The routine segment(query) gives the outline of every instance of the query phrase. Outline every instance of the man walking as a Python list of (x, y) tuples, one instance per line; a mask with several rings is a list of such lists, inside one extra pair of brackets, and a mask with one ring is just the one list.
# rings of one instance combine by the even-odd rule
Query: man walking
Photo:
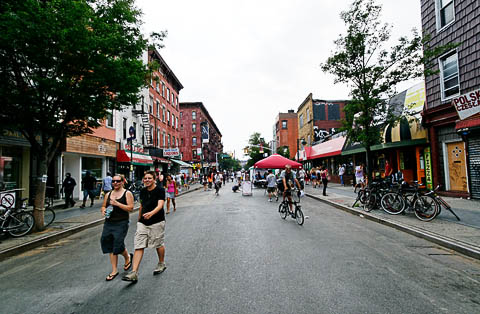
[(91, 202), (90, 207), (93, 207), (94, 203), (95, 194), (96, 186), (96, 179), (95, 177), (91, 175), (90, 171), (87, 171), (85, 176), (82, 181), (83, 189), (83, 202), (80, 208), (85, 208), (86, 201), (89, 196)]
[(344, 179), (345, 169), (345, 165), (340, 165), (339, 170), (339, 174), (341, 182), (341, 185), (344, 186), (345, 186)]
[(67, 209), (71, 204), (72, 208), (75, 204), (75, 202), (73, 199), (73, 195), (74, 187), (76, 186), (76, 182), (74, 178), (73, 177), (72, 178), (70, 173), (66, 173), (65, 179), (64, 180), (62, 184), (62, 188), (60, 188), (64, 191), (65, 195), (65, 204), (64, 208)]
[(278, 201), (278, 196), (276, 193), (276, 176), (273, 174), (271, 169), (269, 169), (268, 172), (267, 179), (266, 177), (267, 185), (267, 190), (269, 198), (269, 202), (272, 202), (272, 195), (274, 195), (275, 196), (277, 201)]
[(123, 277), (122, 280), (136, 283), (138, 280), (138, 274), (139, 266), (144, 254), (144, 249), (148, 247), (154, 248), (157, 253), (159, 261), (157, 267), (153, 270), (153, 275), (159, 274), (166, 270), (166, 266), (164, 261), (165, 253), (164, 239), (165, 229), (165, 213), (163, 208), (165, 201), (165, 189), (161, 186), (157, 186), (155, 182), (155, 171), (146, 171), (143, 178), (144, 187), (140, 193), (140, 199), (139, 218), (137, 224), (137, 228), (134, 239), (134, 248), (133, 267), (131, 272)]
[(112, 177), (110, 172), (107, 172), (107, 176), (102, 180), (102, 191), (104, 194), (105, 195), (112, 190)]

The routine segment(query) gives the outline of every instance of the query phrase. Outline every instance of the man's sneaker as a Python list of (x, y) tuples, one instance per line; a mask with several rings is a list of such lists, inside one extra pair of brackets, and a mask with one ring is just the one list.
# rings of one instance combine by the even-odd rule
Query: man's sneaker
[(131, 271), (131, 272), (124, 276), (122, 278), (123, 281), (127, 281), (135, 283), (138, 281), (138, 275), (136, 271)]
[(165, 263), (158, 263), (157, 267), (154, 269), (153, 274), (154, 275), (160, 274), (161, 273), (165, 271), (166, 267)]

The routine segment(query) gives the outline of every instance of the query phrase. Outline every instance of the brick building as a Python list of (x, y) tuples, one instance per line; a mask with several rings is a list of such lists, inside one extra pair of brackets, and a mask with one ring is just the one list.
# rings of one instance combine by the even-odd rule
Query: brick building
[(458, 196), (469, 196), (480, 198), (480, 103), (477, 96), (480, 95), (480, 2), (468, 0), (421, 0), (423, 33), (431, 35), (429, 46), (433, 48), (451, 43), (458, 43), (458, 46), (450, 50), (432, 62), (433, 68), (439, 73), (425, 77), (426, 99), (426, 105), (423, 115), (423, 124), (429, 128), (429, 135), (431, 146), (432, 165), (434, 186), (439, 184), (450, 194)]
[(347, 101), (345, 100), (323, 100), (313, 99), (313, 129), (314, 133), (313, 142), (316, 143), (321, 142), (327, 137), (331, 135), (335, 134), (342, 125), (342, 121), (345, 117), (344, 107)]
[(298, 127), (298, 120), (297, 113), (294, 112), (294, 110), (288, 110), (288, 113), (279, 113), (275, 121), (275, 147), (277, 148), (288, 147), (290, 154), (291, 159), (295, 158), (297, 151)]
[[(180, 104), (180, 148), (182, 156), (182, 160), (196, 164), (196, 169), (201, 167), (205, 169), (215, 166), (217, 155), (223, 152), (222, 135), (218, 128), (205, 107), (202, 102), (186, 102)], [(207, 126), (203, 129), (208, 131), (208, 143), (203, 143), (202, 138), (202, 127)]]

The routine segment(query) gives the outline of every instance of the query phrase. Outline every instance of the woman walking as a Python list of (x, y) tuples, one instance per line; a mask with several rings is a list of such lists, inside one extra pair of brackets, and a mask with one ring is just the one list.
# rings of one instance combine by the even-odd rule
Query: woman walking
[(168, 176), (167, 174), (166, 186), (167, 190), (166, 194), (167, 202), (167, 209), (166, 214), (170, 214), (170, 203), (171, 201), (173, 205), (173, 209), (174, 213), (176, 210), (176, 206), (175, 197), (177, 189), (177, 184), (170, 174)]
[(316, 169), (317, 168), (312, 168), (310, 172), (312, 184), (313, 186), (313, 188), (315, 188), (317, 184)]
[(102, 214), (106, 217), (103, 230), (101, 237), (101, 245), (103, 254), (109, 254), (112, 267), (111, 273), (106, 277), (106, 281), (112, 281), (119, 273), (117, 268), (118, 260), (119, 253), (125, 258), (125, 263), (123, 268), (125, 271), (129, 270), (132, 264), (133, 254), (129, 254), (125, 246), (124, 240), (128, 232), (129, 218), (129, 214), (133, 209), (134, 198), (132, 193), (124, 188), (124, 184), (125, 180), (123, 176), (118, 174), (113, 176), (112, 180), (113, 190), (106, 194), (101, 209)]
[(326, 191), (328, 182), (329, 174), (327, 168), (324, 166), (321, 167), (320, 176), (323, 186), (323, 196), (327, 196)]

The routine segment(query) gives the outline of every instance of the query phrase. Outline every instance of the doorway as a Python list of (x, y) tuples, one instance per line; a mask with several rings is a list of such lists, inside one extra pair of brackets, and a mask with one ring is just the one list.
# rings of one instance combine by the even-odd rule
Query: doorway
[(445, 163), (448, 170), (446, 177), (446, 181), (448, 184), (447, 189), (454, 191), (461, 191), (468, 192), (468, 186), (466, 172), (465, 146), (463, 141), (457, 141), (459, 142), (445, 143), (446, 150), (444, 154), (446, 158)]

